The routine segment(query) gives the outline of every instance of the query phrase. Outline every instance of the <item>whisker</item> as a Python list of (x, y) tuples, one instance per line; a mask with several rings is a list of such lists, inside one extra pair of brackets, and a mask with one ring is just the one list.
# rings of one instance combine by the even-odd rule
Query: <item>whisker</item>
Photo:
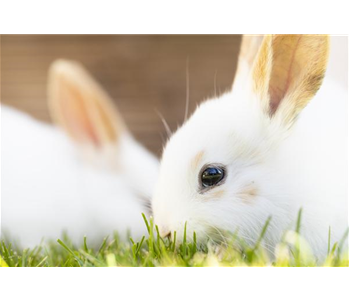
[(156, 109), (155, 110), (155, 111), (159, 117), (162, 122), (164, 126), (168, 137), (170, 137), (172, 134), (172, 132), (167, 122), (161, 113)]

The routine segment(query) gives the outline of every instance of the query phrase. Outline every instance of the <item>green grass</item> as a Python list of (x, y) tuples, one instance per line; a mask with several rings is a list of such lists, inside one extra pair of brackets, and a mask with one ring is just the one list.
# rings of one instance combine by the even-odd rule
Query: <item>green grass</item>
[(287, 231), (275, 250), (275, 257), (271, 258), (269, 253), (263, 246), (263, 238), (268, 229), (270, 218), (266, 222), (255, 245), (249, 246), (243, 240), (238, 237), (238, 233), (232, 234), (227, 238), (227, 245), (224, 247), (208, 242), (204, 245), (198, 245), (196, 234), (189, 240), (184, 229), (183, 241), (177, 241), (176, 236), (171, 240), (160, 238), (158, 229), (151, 218), (147, 219), (143, 216), (149, 235), (136, 242), (130, 237), (129, 242), (121, 241), (117, 233), (111, 237), (105, 238), (98, 249), (89, 247), (87, 237), (83, 240), (80, 247), (74, 247), (67, 236), (54, 242), (38, 246), (33, 249), (19, 250), (4, 241), (0, 241), (0, 267), (49, 267), (53, 266), (72, 267), (103, 267), (126, 266), (210, 266), (320, 266), (349, 266), (348, 251), (342, 251), (348, 232), (346, 232), (341, 241), (331, 244), (331, 231), (329, 230), (328, 254), (326, 260), (320, 263), (316, 261), (309, 246), (300, 234), (301, 226), (300, 222), (301, 216), (300, 210), (295, 231)]

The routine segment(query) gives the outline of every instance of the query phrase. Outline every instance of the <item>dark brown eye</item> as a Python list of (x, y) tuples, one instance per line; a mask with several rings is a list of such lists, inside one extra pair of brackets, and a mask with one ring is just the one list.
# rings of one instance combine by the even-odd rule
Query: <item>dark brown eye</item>
[(217, 167), (211, 166), (213, 167), (208, 167), (202, 172), (201, 177), (201, 183), (204, 188), (211, 187), (217, 185), (224, 177), (224, 169), (219, 167)]

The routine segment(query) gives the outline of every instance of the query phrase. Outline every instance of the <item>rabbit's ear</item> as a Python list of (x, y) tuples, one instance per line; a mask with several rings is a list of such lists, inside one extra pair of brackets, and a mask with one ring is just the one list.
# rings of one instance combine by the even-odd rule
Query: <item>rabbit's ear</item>
[(262, 101), (262, 109), (269, 115), (278, 119), (283, 123), (288, 126), (292, 125), (300, 111), (304, 108), (317, 92), (321, 85), (326, 71), (329, 49), (329, 37), (324, 35), (274, 35), (265, 37), (259, 50), (252, 68), (252, 78), (253, 90)]
[(52, 63), (49, 72), (48, 93), (49, 107), (53, 120), (58, 123), (75, 142), (84, 145), (92, 146), (97, 149), (117, 143), (120, 135), (126, 128), (120, 115), (109, 96), (102, 88), (78, 62), (63, 60), (58, 60)]
[(237, 69), (236, 76), (245, 75), (251, 68), (263, 40), (263, 35), (243, 35), (241, 43), (240, 50), (238, 58), (238, 65)]

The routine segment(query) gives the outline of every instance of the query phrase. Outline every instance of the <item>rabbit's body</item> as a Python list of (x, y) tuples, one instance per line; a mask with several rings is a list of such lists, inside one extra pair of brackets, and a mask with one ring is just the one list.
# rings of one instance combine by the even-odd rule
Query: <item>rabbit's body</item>
[[(304, 110), (292, 129), (285, 133), (282, 128), (277, 128), (263, 136), (263, 125), (257, 123), (254, 133), (259, 132), (256, 136), (247, 134), (243, 130), (239, 133), (248, 145), (252, 143), (266, 144), (263, 148), (255, 151), (264, 151), (257, 154), (257, 160), (256, 165), (252, 162), (251, 166), (243, 167), (241, 171), (246, 173), (247, 178), (258, 178), (258, 194), (260, 201), (249, 203), (253, 206), (260, 205), (261, 221), (271, 216), (273, 221), (266, 237), (266, 244), (273, 247), (279, 242), (282, 235), (287, 229), (295, 229), (298, 211), (302, 207), (301, 233), (311, 245), (315, 253), (323, 258), (327, 252), (329, 227), (331, 227), (331, 234), (332, 244), (342, 238), (348, 226), (347, 161), (348, 146), (347, 133), (347, 95), (344, 89), (330, 78), (326, 78), (322, 87), (314, 98)], [(257, 230), (249, 225), (247, 219), (245, 224), (239, 224), (242, 230), (243, 235), (249, 237)], [(244, 120), (252, 125), (254, 121), (245, 114)], [(226, 99), (227, 106), (224, 110), (229, 111), (228, 102), (231, 103), (231, 99)], [(249, 214), (247, 205), (241, 215)], [(252, 215), (256, 207), (252, 207)], [(329, 106), (330, 100), (334, 105)], [(233, 96), (227, 94), (227, 98)]]
[(80, 65), (74, 62), (60, 60), (51, 65), (49, 81), (49, 97), (51, 111), (63, 131), (53, 126), (39, 122), (22, 113), (2, 105), (1, 117), (2, 151), (1, 161), (2, 167), (1, 197), (2, 201), (1, 222), (2, 230), (7, 237), (25, 247), (37, 245), (43, 239), (58, 239), (65, 230), (75, 243), (81, 243), (85, 234), (92, 245), (117, 230), (124, 237), (128, 229), (135, 239), (143, 236), (146, 228), (140, 213), (149, 213), (149, 202), (157, 175), (158, 160), (137, 142), (128, 131), (120, 115), (107, 94)]
[[(61, 236), (63, 229), (67, 232), (74, 242), (80, 242), (85, 234), (91, 242), (102, 238), (117, 229), (123, 235), (128, 228), (136, 238), (141, 236), (145, 228), (140, 214), (147, 211), (144, 201), (133, 185), (122, 172), (90, 165), (85, 163), (71, 143), (63, 133), (54, 127), (40, 123), (23, 114), (2, 105), (2, 133), (2, 187), (1, 191), (2, 205), (2, 229), (13, 239), (20, 242), (23, 246), (35, 246), (43, 239), (56, 239)], [(128, 140), (122, 140), (121, 143), (132, 143)], [(144, 155), (143, 151), (139, 151), (138, 156)], [(138, 165), (139, 171), (145, 166)], [(137, 160), (137, 156), (133, 156), (133, 160)], [(129, 145), (136, 148), (138, 145)]]
[[(215, 240), (221, 240), (225, 231), (233, 232), (237, 230), (247, 243), (255, 244), (268, 217), (273, 217), (266, 234), (264, 244), (272, 252), (286, 230), (295, 229), (298, 211), (302, 208), (301, 233), (310, 244), (317, 257), (324, 257), (328, 248), (328, 234), (330, 226), (332, 244), (340, 240), (348, 226), (347, 161), (347, 91), (330, 77), (326, 77), (320, 90), (316, 93), (326, 65), (327, 38), (307, 36), (299, 38), (295, 36), (266, 38), (251, 71), (238, 76), (232, 91), (202, 104), (184, 126), (175, 133), (167, 144), (161, 162), (159, 179), (152, 202), (155, 220), (164, 236), (177, 230), (177, 238), (181, 238), (183, 223), (188, 222), (187, 233), (190, 238), (195, 230), (198, 237), (205, 241), (209, 237)], [(296, 73), (290, 67), (286, 79), (286, 95), (278, 97), (279, 90), (273, 84), (283, 79), (284, 71), (283, 61), (277, 60), (288, 51), (295, 51), (287, 57), (294, 57)], [(203, 177), (206, 171), (214, 172), (212, 184)], [(272, 63), (277, 64), (273, 72), (280, 72), (275, 78), (269, 69)], [(272, 49), (281, 55), (270, 61), (273, 53), (267, 54)], [(306, 100), (315, 95), (314, 99), (305, 108)], [(305, 71), (297, 70), (304, 66)]]
[[(347, 106), (347, 94), (344, 89), (330, 78), (325, 78), (323, 85), (315, 97), (304, 110), (289, 137), (280, 144), (279, 153), (276, 157), (275, 164), (278, 168), (278, 179), (288, 187), (288, 198), (285, 208), (287, 212), (291, 203), (294, 216), (298, 208), (303, 207), (302, 226), (301, 232), (312, 245), (315, 252), (324, 256), (327, 252), (329, 227), (331, 227), (331, 236), (332, 244), (343, 237), (348, 226), (348, 183), (347, 160), (348, 155)], [(283, 194), (281, 189), (279, 195)]]

